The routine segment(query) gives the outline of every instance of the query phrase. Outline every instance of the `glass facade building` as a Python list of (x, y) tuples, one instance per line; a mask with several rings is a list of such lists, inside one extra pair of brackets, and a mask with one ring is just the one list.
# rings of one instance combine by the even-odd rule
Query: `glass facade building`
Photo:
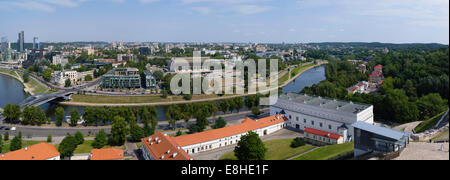
[(139, 70), (135, 68), (117, 68), (112, 71), (112, 72), (107, 74), (102, 77), (102, 87), (105, 88), (122, 89), (126, 88), (130, 89), (135, 88), (141, 88), (141, 78), (139, 74)]

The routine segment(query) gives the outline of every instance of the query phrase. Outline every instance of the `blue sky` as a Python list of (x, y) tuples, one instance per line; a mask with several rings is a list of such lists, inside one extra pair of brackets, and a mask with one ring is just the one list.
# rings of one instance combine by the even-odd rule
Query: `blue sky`
[(41, 42), (54, 41), (127, 41), (146, 42), (150, 41), (167, 42), (258, 42), (275, 43), (284, 42), (288, 43), (327, 42), (379, 42), (402, 43), (441, 43), (448, 44), (449, 38), (449, 0), (444, 0), (0, 0), (0, 36), (7, 36), (10, 41), (16, 41), (18, 32), (24, 29), (26, 42), (31, 42), (33, 36), (38, 36)]

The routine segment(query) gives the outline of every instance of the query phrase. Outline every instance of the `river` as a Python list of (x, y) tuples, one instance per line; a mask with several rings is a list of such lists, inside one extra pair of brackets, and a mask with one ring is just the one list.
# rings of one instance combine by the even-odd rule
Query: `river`
[[(0, 107), (4, 108), (3, 107), (10, 103), (15, 104), (19, 103), (29, 95), (24, 93), (22, 84), (14, 78), (3, 75), (0, 74)], [(325, 76), (325, 70), (324, 66), (320, 66), (309, 70), (305, 72), (298, 77), (294, 81), (290, 83), (282, 89), (283, 93), (287, 93), (292, 92), (297, 93), (301, 91), (304, 87), (313, 85), (322, 81), (326, 79)], [(47, 116), (52, 118), (53, 122), (56, 119), (54, 114), (55, 110), (59, 105), (48, 103), (40, 106), (46, 111)], [(166, 111), (164, 106), (157, 106), (156, 108), (158, 112), (158, 121), (166, 121), (165, 115)], [(84, 107), (68, 106), (62, 106), (65, 110), (66, 116), (70, 116), (70, 111), (75, 108), (79, 111), (80, 115), (84, 111)], [(246, 107), (240, 111), (247, 110)]]
[(18, 104), (27, 97), (29, 95), (25, 93), (23, 89), (24, 89), (23, 85), (17, 80), (9, 76), (2, 74), (0, 74), (0, 108), (4, 108), (7, 104)]

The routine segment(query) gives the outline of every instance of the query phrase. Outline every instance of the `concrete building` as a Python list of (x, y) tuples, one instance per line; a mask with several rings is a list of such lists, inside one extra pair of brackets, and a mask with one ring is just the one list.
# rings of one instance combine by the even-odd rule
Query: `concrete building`
[[(287, 126), (302, 131), (310, 128), (336, 134), (343, 136), (345, 142), (352, 141), (353, 132), (353, 128), (351, 125), (355, 122), (360, 121), (368, 123), (373, 123), (374, 118), (373, 113), (373, 105), (362, 104), (331, 99), (303, 94), (288, 93), (280, 95), (276, 104), (275, 104), (270, 107), (270, 114), (273, 115), (280, 113), (288, 118)], [(344, 134), (340, 129), (344, 124), (348, 129), (348, 134)]]
[(354, 128), (354, 153), (355, 157), (368, 153), (379, 153), (386, 154), (396, 152), (401, 152), (409, 143), (409, 134), (405, 132), (377, 126), (370, 123), (360, 122), (356, 122), (352, 125)]
[(146, 138), (141, 139), (143, 145), (142, 150), (142, 156), (143, 156), (145, 160), (192, 160), (192, 159), (173, 139), (173, 138), (167, 135), (160, 132), (158, 132), (151, 136)]
[(105, 88), (116, 88), (120, 89), (125, 88), (141, 88), (141, 78), (139, 74), (139, 70), (135, 68), (117, 68), (112, 70), (112, 72), (102, 76), (102, 87)]
[(61, 64), (63, 68), (66, 64), (70, 63), (68, 61), (68, 59), (61, 55), (56, 55), (52, 57), (52, 64), (55, 65)]
[(42, 143), (38, 144), (23, 148), (19, 150), (10, 152), (5, 154), (1, 154), (0, 159), (1, 160), (60, 160), (60, 154), (54, 146), (50, 144), (46, 143)]
[(25, 51), (24, 46), (24, 31), (20, 31), (22, 32), (19, 32), (18, 36), (17, 47), (18, 47), (17, 51), (19, 52), (23, 52)]
[(168, 70), (171, 72), (178, 73), (182, 72), (203, 73), (211, 72), (211, 68), (203, 64), (208, 61), (210, 66), (214, 65), (214, 63), (220, 64), (224, 63), (224, 60), (218, 59), (211, 59), (208, 57), (203, 57), (199, 58), (201, 63), (197, 64), (194, 64), (194, 58), (190, 57), (175, 57), (177, 58), (172, 58), (168, 65), (170, 69)]

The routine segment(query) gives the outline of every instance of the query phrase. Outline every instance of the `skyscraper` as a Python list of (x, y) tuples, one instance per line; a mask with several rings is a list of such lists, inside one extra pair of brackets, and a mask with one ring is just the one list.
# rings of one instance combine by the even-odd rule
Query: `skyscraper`
[(18, 41), (17, 45), (18, 49), (18, 52), (24, 52), (24, 31), (21, 31), (18, 35)]
[(34, 37), (33, 40), (33, 49), (40, 49), (40, 46), (38, 37)]
[(2, 37), (1, 40), (1, 44), (2, 60), (5, 61), (9, 61), (11, 58), (11, 54), (9, 44), (7, 37)]

